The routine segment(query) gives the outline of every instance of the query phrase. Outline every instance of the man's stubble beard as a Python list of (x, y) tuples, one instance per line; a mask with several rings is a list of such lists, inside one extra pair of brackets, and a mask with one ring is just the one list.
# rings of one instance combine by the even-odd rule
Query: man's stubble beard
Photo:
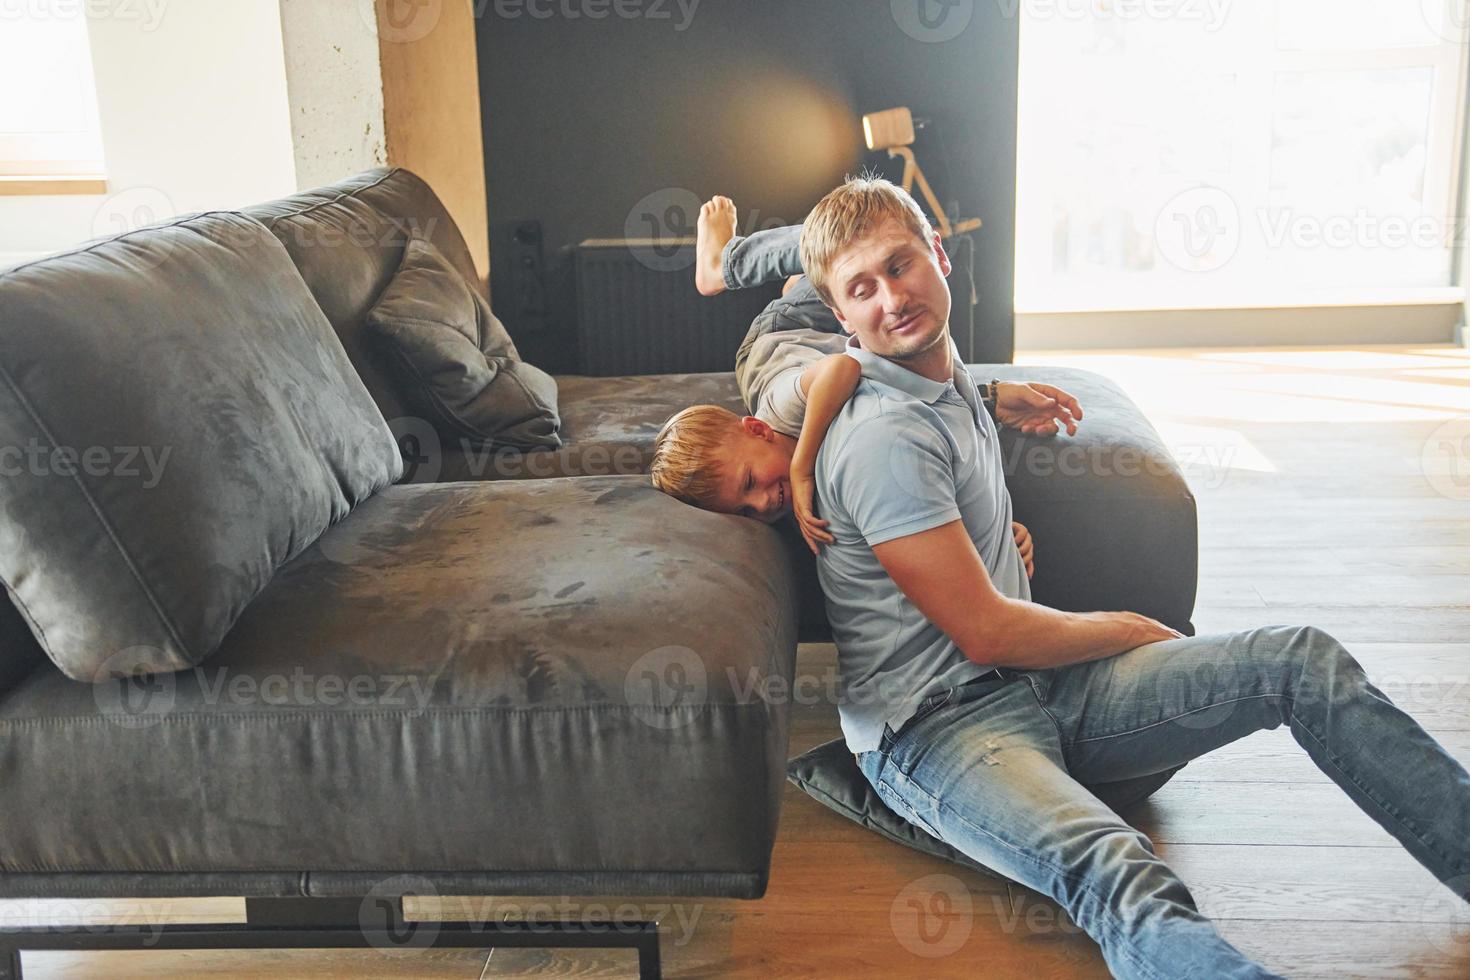
[(897, 362), (904, 362), (913, 360), (928, 354), (932, 351), (935, 346), (946, 341), (948, 337), (948, 324), (947, 319), (936, 332), (934, 336), (927, 341), (921, 342), (921, 346), (905, 351), (896, 351), (882, 355), (887, 359)]

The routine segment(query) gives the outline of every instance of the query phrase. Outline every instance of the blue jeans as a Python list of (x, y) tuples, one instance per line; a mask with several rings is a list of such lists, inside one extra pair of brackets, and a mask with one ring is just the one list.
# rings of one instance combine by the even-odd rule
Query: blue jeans
[(886, 728), (880, 749), (857, 755), (859, 767), (885, 803), (905, 818), (986, 866), (1053, 899), (1099, 944), (1111, 971), (1119, 978), (1222, 979), (1275, 977), (1228, 943), (1199, 911), (1186, 886), (1156, 854), (1148, 837), (1130, 826), (1083, 787), (1164, 771), (1256, 731), (1286, 725), (1317, 766), (1430, 871), (1462, 897), (1470, 870), (1470, 773), (1368, 680), (1360, 664), (1334, 638), (1315, 628), (1275, 626), (1234, 634), (1155, 642), (1107, 659), (1047, 669), (1002, 670), (1003, 680), (937, 693), (896, 734)]
[(722, 274), (726, 288), (732, 290), (753, 287), (774, 281), (780, 281), (805, 273), (800, 258), (799, 248), (803, 225), (794, 225), (758, 231), (748, 237), (736, 236), (727, 243), (722, 253)]

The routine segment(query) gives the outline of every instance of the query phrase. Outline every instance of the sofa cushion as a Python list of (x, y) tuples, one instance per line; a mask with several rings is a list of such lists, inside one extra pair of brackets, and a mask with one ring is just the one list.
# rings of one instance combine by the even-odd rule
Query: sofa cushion
[(764, 889), (783, 790), (795, 643), (793, 586), (775, 534), (755, 522), (697, 511), (664, 496), (636, 477), (391, 487), (361, 506), (285, 568), (244, 614), (215, 657), (200, 668), (128, 685), (76, 686), (49, 670), (34, 673), (0, 703), (0, 874), (297, 871), (317, 882), (379, 872), (474, 871), (484, 885), (553, 893), (759, 895)]
[[(1037, 543), (1037, 570), (1031, 586), (1035, 600), (1066, 610), (1127, 609), (1145, 613), (1191, 635), (1197, 577), (1197, 521), (1194, 497), (1168, 449), (1142, 412), (1114, 382), (1094, 372), (1045, 366), (969, 365), (972, 375), (982, 383), (995, 378), (1049, 381), (1078, 395), (1086, 414), (1076, 436), (1037, 437), (1001, 430), (1003, 464), (1017, 519), (1029, 527)], [(480, 452), (442, 441), (425, 424), (411, 468), (419, 481), (541, 478), (568, 475), (647, 472), (655, 433), (674, 412), (693, 404), (718, 404), (740, 413), (743, 408), (733, 372), (620, 378), (558, 377), (565, 446), (554, 452)], [(831, 639), (813, 562), (793, 524), (781, 528), (794, 545), (792, 553), (802, 593), (802, 640), (809, 642)]]
[[(996, 877), (1004, 877), (900, 816), (885, 804), (862, 773), (843, 739), (839, 738), (819, 746), (788, 762), (788, 778), (795, 785), (824, 806), (892, 841)], [(1089, 787), (1098, 798), (1121, 814), (1150, 796), (1174, 775), (1176, 769), (1134, 779)]]
[(512, 340), (487, 303), (444, 258), (430, 241), (415, 237), (406, 249), (401, 267), (367, 317), (369, 328), (388, 352), (407, 404), (426, 418), (445, 439), (464, 439), (470, 448), (506, 447), (524, 450), (559, 447), (556, 382), (545, 372), (521, 360)]
[(478, 283), (477, 272), (461, 232), (436, 194), (423, 180), (408, 170), (377, 168), (327, 186), (247, 208), (243, 212), (263, 222), (285, 246), (385, 418), (390, 421), (411, 414), (400, 395), (383, 353), (366, 341), (365, 316), (398, 270), (407, 244), (416, 237), (428, 239), (467, 282)]
[(426, 452), (417, 480), (541, 479), (562, 476), (647, 474), (657, 431), (669, 417), (692, 404), (715, 403), (744, 414), (733, 372), (618, 377), (556, 376), (563, 446), (554, 451), (481, 451), (458, 440), (435, 441), (431, 457)]
[(237, 214), (216, 213), (185, 218), (25, 265), (0, 275), (0, 445), (19, 448), (27, 460), (0, 484), (0, 577), (47, 654), (69, 677), (91, 681), (100, 674), (174, 671), (200, 662), (213, 651), (242, 611), (277, 571), (352, 507), (395, 479), (402, 467), (394, 441), (284, 249), (257, 221)]

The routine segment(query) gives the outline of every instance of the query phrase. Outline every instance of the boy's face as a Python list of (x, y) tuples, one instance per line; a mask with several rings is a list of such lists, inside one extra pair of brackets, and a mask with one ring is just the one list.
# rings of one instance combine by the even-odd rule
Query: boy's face
[(749, 517), (770, 524), (791, 512), (790, 470), (793, 442), (777, 433), (762, 421), (753, 417), (745, 417), (741, 421), (739, 430), (726, 441), (721, 452), (721, 483), (718, 494), (707, 505), (707, 510)]
[(930, 351), (937, 344), (947, 342), (951, 297), (946, 279), (952, 267), (936, 233), (931, 247), (894, 218), (889, 218), (867, 235), (852, 242), (834, 256), (828, 278), (836, 318), (849, 333), (856, 334), (865, 350), (899, 362)]

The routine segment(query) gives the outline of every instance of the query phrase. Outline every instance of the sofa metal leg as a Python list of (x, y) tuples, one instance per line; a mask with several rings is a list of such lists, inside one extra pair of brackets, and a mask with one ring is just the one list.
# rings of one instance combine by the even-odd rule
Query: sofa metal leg
[(646, 928), (639, 938), (638, 948), (639, 964), (639, 980), (661, 980), (660, 939), (656, 923), (649, 922), (640, 924)]
[(638, 955), (640, 980), (661, 980), (660, 937), (656, 921), (497, 921), (443, 922), (406, 920), (401, 899), (292, 899), (246, 899), (247, 923), (122, 927), (104, 930), (91, 927), (0, 929), (0, 980), (21, 980), (21, 951), (62, 950), (338, 949), (517, 948), (574, 949), (634, 949)]

